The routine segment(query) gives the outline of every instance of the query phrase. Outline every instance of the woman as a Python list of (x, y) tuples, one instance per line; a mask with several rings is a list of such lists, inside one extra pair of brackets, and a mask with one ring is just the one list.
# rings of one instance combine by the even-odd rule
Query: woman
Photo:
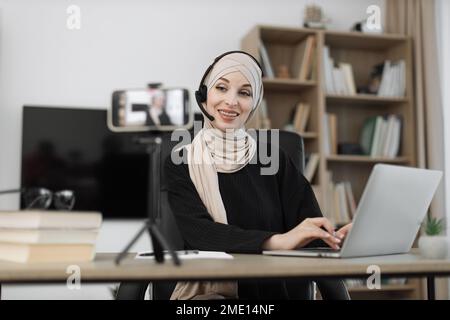
[(168, 115), (166, 112), (165, 105), (166, 104), (164, 92), (160, 90), (155, 90), (152, 96), (151, 102), (148, 109), (146, 120), (146, 126), (165, 125), (172, 125), (172, 124)]
[[(176, 166), (169, 157), (165, 164), (166, 176), (168, 181), (169, 201), (187, 248), (242, 253), (259, 253), (263, 250), (292, 249), (309, 245), (314, 240), (320, 239), (336, 250), (350, 228), (350, 224), (336, 232), (329, 220), (323, 218), (310, 185), (288, 157), (280, 149), (279, 160), (279, 169), (275, 175), (261, 175), (261, 161), (251, 161), (258, 153), (257, 143), (245, 130), (244, 126), (258, 107), (263, 95), (262, 72), (254, 57), (242, 52), (231, 52), (218, 57), (206, 72), (196, 96), (204, 115), (204, 126), (191, 143), (177, 152), (179, 157), (183, 157), (188, 162)], [(170, 299), (248, 298), (252, 299), (273, 298), (289, 298), (287, 281), (242, 281), (238, 282), (179, 282)]]

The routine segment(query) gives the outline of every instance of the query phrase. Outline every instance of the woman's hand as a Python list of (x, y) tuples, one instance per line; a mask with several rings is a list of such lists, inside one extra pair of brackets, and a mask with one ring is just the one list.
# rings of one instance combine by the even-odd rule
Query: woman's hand
[[(334, 229), (332, 224), (327, 218), (308, 218), (293, 229), (285, 233), (272, 236), (263, 243), (263, 249), (270, 250), (286, 250), (295, 249), (299, 247), (304, 247), (312, 241), (317, 239), (321, 239), (334, 249), (340, 249), (339, 245), (342, 241), (338, 236), (334, 236)], [(346, 235), (350, 227), (348, 225), (341, 229), (340, 229), (336, 235)]]
[(345, 238), (352, 227), (352, 223), (350, 223), (340, 228), (336, 233), (336, 234), (342, 241)]

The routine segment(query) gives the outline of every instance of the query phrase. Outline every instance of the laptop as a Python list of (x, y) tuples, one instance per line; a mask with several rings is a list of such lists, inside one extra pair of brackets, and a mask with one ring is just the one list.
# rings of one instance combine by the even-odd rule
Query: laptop
[(348, 234), (340, 250), (329, 248), (302, 248), (294, 250), (282, 250), (262, 251), (266, 255), (342, 258), (382, 255), (406, 253), (410, 251), (442, 176), (442, 171), (414, 168), (394, 165), (376, 164), (372, 171), (361, 198), (354, 216), (352, 228)]

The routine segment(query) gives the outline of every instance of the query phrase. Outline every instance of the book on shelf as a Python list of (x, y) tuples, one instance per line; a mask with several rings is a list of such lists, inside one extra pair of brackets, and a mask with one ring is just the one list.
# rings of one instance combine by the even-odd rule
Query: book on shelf
[(361, 149), (365, 155), (370, 155), (371, 153), (371, 146), (372, 146), (375, 129), (377, 117), (369, 117), (364, 121), (363, 126), (361, 131), (360, 140)]
[(378, 89), (377, 95), (384, 97), (404, 97), (406, 92), (406, 68), (405, 61), (402, 59), (394, 62), (387, 59), (384, 63), (380, 85)]
[(24, 210), (22, 211), (0, 211), (0, 229), (4, 228), (11, 229), (97, 229), (101, 226), (102, 216), (100, 212), (62, 211), (56, 211)]
[(292, 69), (298, 80), (305, 81), (310, 79), (313, 68), (313, 58), (315, 54), (314, 50), (315, 46), (315, 36), (311, 35), (306, 37), (306, 39), (301, 42), (297, 45), (293, 55)]
[(395, 158), (399, 152), (401, 136), (401, 116), (391, 114), (391, 115), (369, 117), (365, 121), (361, 132), (360, 141), (364, 154), (374, 157)]
[(353, 192), (351, 184), (349, 181), (345, 181), (344, 183), (346, 196), (349, 209), (350, 219), (353, 219), (354, 215), (355, 217), (356, 207), (356, 203)]
[(331, 94), (335, 94), (336, 92), (335, 87), (334, 89), (333, 72), (333, 64), (334, 64), (333, 60), (330, 56), (330, 51), (328, 46), (324, 46), (323, 48), (322, 61), (323, 66), (322, 68), (323, 74), (323, 78), (324, 80), (322, 84), (324, 89), (326, 93)]
[(95, 253), (95, 245), (91, 244), (39, 244), (17, 243), (12, 243), (0, 242), (0, 259), (6, 261), (22, 263), (52, 263), (75, 262), (84, 262), (93, 260)]
[(356, 87), (353, 73), (353, 69), (350, 63), (342, 62), (338, 63), (338, 66), (335, 66), (335, 61), (330, 55), (330, 50), (328, 46), (325, 45), (323, 55), (323, 66), (324, 88), (327, 94), (346, 95), (356, 95)]
[(298, 103), (295, 110), (295, 112), (293, 122), (294, 129), (299, 133), (304, 133), (306, 130), (310, 112), (310, 105), (305, 103)]
[(337, 115), (332, 113), (325, 113), (323, 121), (323, 134), (324, 138), (323, 140), (325, 153), (326, 155), (337, 154), (337, 147), (338, 143), (337, 132)]
[(268, 52), (263, 42), (261, 41), (259, 49), (260, 53), (263, 71), (266, 77), (269, 78), (274, 78), (275, 76), (274, 70), (270, 60)]
[(317, 71), (316, 73), (317, 67), (318, 55), (317, 53), (313, 53), (312, 58), (310, 73), (308, 77), (311, 81), (317, 81)]
[(356, 93), (356, 88), (353, 74), (353, 70), (351, 64), (347, 63), (342, 63), (342, 61), (339, 65), (339, 69), (342, 76), (344, 80), (345, 94), (351, 95), (355, 95)]
[(335, 225), (339, 226), (344, 225), (348, 223), (353, 219), (354, 213), (356, 209), (356, 205), (350, 182), (349, 181), (345, 181), (334, 183), (332, 179), (332, 173), (329, 171), (327, 171), (326, 176), (327, 185), (326, 185), (325, 216), (329, 218)]
[(306, 179), (311, 183), (317, 170), (320, 158), (318, 153), (311, 153), (307, 158), (306, 167), (305, 165), (304, 175)]

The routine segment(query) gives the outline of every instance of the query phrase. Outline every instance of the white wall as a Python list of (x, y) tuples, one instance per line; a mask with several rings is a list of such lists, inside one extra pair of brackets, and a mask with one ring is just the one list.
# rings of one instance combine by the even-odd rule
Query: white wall
[[(384, 13), (384, 0), (318, 0), (314, 1), (298, 0), (240, 0), (218, 1), (196, 0), (189, 1), (177, 0), (156, 1), (132, 0), (128, 1), (46, 0), (35, 1), (15, 0), (0, 0), (0, 189), (18, 186), (20, 182), (21, 108), (24, 104), (35, 104), (86, 107), (98, 106), (107, 108), (113, 89), (140, 87), (151, 81), (161, 81), (167, 85), (186, 87), (193, 92), (205, 69), (215, 56), (225, 51), (239, 49), (241, 37), (255, 24), (270, 24), (292, 26), (302, 26), (304, 5), (313, 2), (322, 6), (327, 16), (331, 18), (330, 29), (347, 30), (356, 22), (364, 19), (367, 6), (374, 4), (380, 6)], [(107, 222), (103, 226), (98, 246), (98, 251), (118, 251), (140, 226), (137, 222)], [(4, 289), (4, 298), (53, 298), (55, 293), (50, 289), (26, 290), (22, 287), (13, 289), (9, 286)], [(66, 29), (67, 7), (76, 3), (81, 9), (81, 29), (73, 31)], [(58, 291), (58, 298), (79, 297), (109, 298), (104, 286), (97, 290), (85, 295), (62, 290)], [(0, 209), (17, 208), (17, 196), (0, 198)], [(149, 246), (148, 241), (141, 241), (136, 249), (144, 249)]]

